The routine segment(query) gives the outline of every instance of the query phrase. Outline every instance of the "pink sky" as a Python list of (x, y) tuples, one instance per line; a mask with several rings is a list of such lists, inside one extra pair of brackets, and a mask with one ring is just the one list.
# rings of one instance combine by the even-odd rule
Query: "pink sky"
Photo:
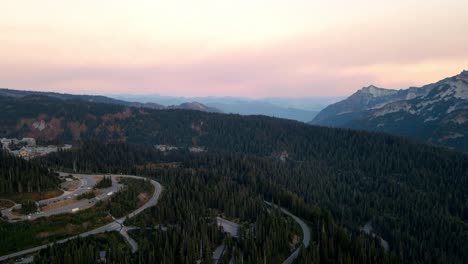
[(453, 0), (341, 1), (334, 0), (322, 1), (237, 0), (157, 1), (92, 1), (47, 0), (41, 1), (10, 1), (3, 3), (0, 19), (0, 87), (17, 89), (99, 94), (120, 93), (156, 94), (182, 96), (236, 96), (259, 97), (284, 96), (335, 96), (348, 95), (369, 84), (395, 89), (421, 85), (454, 75), (468, 68), (468, 1)]

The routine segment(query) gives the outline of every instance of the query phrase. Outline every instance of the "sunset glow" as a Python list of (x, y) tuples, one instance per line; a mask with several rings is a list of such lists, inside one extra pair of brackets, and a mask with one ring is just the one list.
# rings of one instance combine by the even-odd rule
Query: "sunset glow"
[(227, 95), (253, 97), (286, 96), (324, 96), (349, 95), (361, 87), (371, 84), (388, 88), (403, 88), (425, 84), (456, 74), (468, 66), (468, 1), (457, 0), (439, 1), (402, 0), (392, 1), (372, 1), (368, 0), (348, 1), (278, 1), (274, 0), (246, 1), (201, 0), (197, 1), (89, 1), (48, 0), (42, 1), (5, 1), (1, 4), (0, 29), (0, 87), (19, 89), (101, 94), (118, 93), (157, 94), (183, 96)]

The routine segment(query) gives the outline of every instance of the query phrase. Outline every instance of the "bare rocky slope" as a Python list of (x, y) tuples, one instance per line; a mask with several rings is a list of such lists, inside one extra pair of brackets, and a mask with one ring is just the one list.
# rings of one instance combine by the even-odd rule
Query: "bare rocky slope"
[(468, 71), (464, 71), (458, 75), (419, 88), (413, 87), (403, 90), (391, 90), (371, 86), (363, 88), (345, 100), (329, 106), (320, 113), (309, 123), (326, 126), (345, 127), (390, 133), (407, 137), (432, 144), (438, 144), (464, 151), (468, 151)]

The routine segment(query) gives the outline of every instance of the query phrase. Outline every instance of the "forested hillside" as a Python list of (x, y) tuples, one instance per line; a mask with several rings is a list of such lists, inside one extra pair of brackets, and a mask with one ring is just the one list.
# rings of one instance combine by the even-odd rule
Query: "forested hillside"
[(196, 146), (204, 148), (208, 151), (221, 151), (254, 154), (264, 156), (277, 156), (281, 154), (295, 160), (302, 160), (310, 157), (333, 158), (349, 151), (368, 153), (385, 146), (394, 150), (422, 148), (408, 141), (375, 133), (356, 132), (345, 129), (334, 129), (310, 126), (299, 122), (261, 116), (244, 116), (177, 110), (156, 110), (137, 108), (130, 108), (118, 105), (89, 103), (81, 101), (65, 101), (47, 97), (30, 96), (17, 99), (0, 97), (0, 135), (19, 138), (29, 136), (45, 141), (58, 141), (63, 143), (80, 142), (92, 139), (103, 142), (124, 142), (149, 145), (165, 144), (183, 148)]
[[(352, 140), (353, 132), (349, 132), (348, 140), (356, 146), (351, 147), (340, 141), (323, 141), (317, 145), (316, 152), (302, 160), (291, 160), (279, 163), (277, 157), (263, 157), (241, 154), (204, 153), (195, 155), (177, 153), (165, 154), (142, 146), (119, 143), (107, 145), (96, 143), (86, 144), (80, 149), (51, 155), (42, 161), (50, 166), (64, 166), (70, 170), (74, 163), (77, 170), (100, 169), (111, 171), (155, 176), (165, 184), (179, 188), (200, 188), (193, 181), (200, 177), (206, 180), (224, 175), (224, 181), (232, 181), (252, 189), (267, 200), (273, 199), (305, 219), (314, 219), (321, 210), (329, 210), (337, 222), (345, 227), (353, 234), (359, 234), (359, 229), (370, 222), (377, 234), (389, 243), (390, 250), (402, 256), (404, 260), (413, 263), (426, 263), (432, 260), (442, 263), (466, 263), (468, 256), (465, 250), (468, 246), (468, 199), (466, 191), (468, 187), (468, 156), (461, 154), (412, 143), (395, 138), (369, 134), (369, 142), (359, 143)], [(171, 183), (180, 172), (188, 169), (194, 177), (175, 184)], [(320, 238), (319, 225), (314, 233), (316, 241), (323, 239), (333, 239), (328, 235)], [(106, 166), (98, 159), (91, 157), (103, 157), (108, 152)], [(307, 257), (320, 256), (315, 250), (311, 249)], [(342, 237), (334, 227), (330, 227), (332, 233)], [(239, 210), (234, 203), (229, 208), (234, 211)], [(116, 160), (128, 161), (123, 165)], [(343, 146), (337, 150), (335, 144)], [(180, 204), (175, 199), (172, 204)], [(113, 156), (117, 162), (111, 162)], [(223, 197), (222, 192), (216, 198)], [(193, 172), (204, 172), (199, 175)], [(140, 149), (145, 155), (139, 154)]]
[[(49, 98), (27, 97), (16, 101), (6, 100), (1, 105), (0, 119), (5, 119), (1, 130), (9, 135), (38, 137), (43, 139), (67, 142), (74, 141), (78, 149), (52, 154), (37, 161), (52, 168), (80, 172), (112, 172), (157, 176), (163, 184), (172, 185), (163, 175), (179, 175), (187, 170), (195, 177), (216, 177), (222, 175), (242, 186), (246, 186), (266, 200), (277, 199), (285, 207), (311, 222), (317, 221), (311, 211), (323, 210), (331, 212), (331, 217), (354, 240), (365, 225), (370, 226), (373, 232), (387, 241), (391, 251), (411, 263), (464, 263), (468, 261), (468, 155), (412, 142), (408, 140), (383, 134), (311, 126), (297, 122), (260, 116), (247, 117), (176, 110), (154, 110), (72, 101), (67, 103)], [(157, 143), (179, 147), (176, 151), (160, 152), (153, 148)], [(195, 146), (205, 152), (193, 154), (188, 149)], [(331, 232), (341, 238), (341, 231), (330, 227)], [(42, 130), (35, 128), (35, 122), (45, 123)], [(317, 251), (306, 253), (317, 258)], [(342, 249), (335, 246), (324, 251)], [(183, 181), (176, 188), (185, 188)], [(326, 234), (327, 239), (331, 239), (331, 233)], [(19, 105), (21, 110), (13, 111)]]
[(59, 180), (55, 175), (46, 168), (12, 156), (6, 152), (0, 151), (0, 194), (5, 193), (40, 192), (57, 187)]
[[(291, 250), (285, 241), (292, 241), (292, 234), (299, 234), (291, 219), (265, 205), (263, 200), (274, 201), (291, 210), (311, 224), (313, 242), (310, 247), (301, 257), (299, 263), (308, 263), (312, 261), (354, 263), (370, 263), (374, 261), (381, 263), (398, 263), (402, 260), (393, 253), (387, 253), (379, 246), (378, 242), (357, 232), (350, 232), (335, 223), (329, 213), (323, 212), (316, 206), (304, 203), (300, 197), (268, 179), (260, 180), (244, 162), (248, 157), (244, 156), (216, 155), (201, 154), (195, 155), (181, 155), (176, 153), (165, 155), (160, 152), (137, 145), (129, 145), (121, 143), (106, 145), (92, 142), (91, 146), (86, 144), (80, 150), (68, 151), (54, 154), (40, 161), (50, 166), (65, 165), (62, 169), (69, 170), (74, 162), (77, 171), (102, 168), (109, 171), (131, 173), (155, 178), (163, 184), (165, 190), (157, 207), (144, 212), (136, 218), (126, 222), (126, 225), (141, 227), (131, 233), (140, 246), (139, 251), (135, 257), (138, 263), (192, 263), (198, 260), (211, 262), (212, 252), (218, 244), (225, 243), (228, 251), (237, 263), (264, 263), (280, 263), (289, 255)], [(236, 219), (241, 225), (241, 240), (233, 239), (218, 232), (211, 221), (218, 215), (230, 219)], [(109, 155), (106, 161), (110, 165), (104, 166), (98, 157), (107, 151)], [(89, 254), (97, 257), (97, 249), (89, 249)], [(112, 162), (110, 157), (127, 161), (122, 163)], [(146, 229), (155, 226), (166, 227), (166, 229)], [(45, 253), (45, 256), (53, 257), (58, 253)], [(137, 154), (140, 148), (146, 155)], [(229, 257), (221, 263), (230, 262)], [(274, 162), (268, 158), (266, 162)]]

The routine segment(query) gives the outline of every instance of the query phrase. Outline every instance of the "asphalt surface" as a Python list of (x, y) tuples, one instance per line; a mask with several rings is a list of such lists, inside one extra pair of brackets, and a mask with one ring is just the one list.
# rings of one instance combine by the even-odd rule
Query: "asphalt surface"
[[(303, 241), (302, 243), (305, 249), (310, 245), (310, 230), (306, 223), (296, 216), (287, 210), (283, 208), (279, 207), (282, 212), (287, 215), (293, 218), (300, 226), (302, 230), (303, 236)], [(217, 264), (221, 258), (225, 248), (224, 244), (217, 247), (213, 254), (213, 264)], [(222, 225), (224, 229), (225, 228), (238, 228), (238, 225), (225, 219), (218, 217), (217, 218), (218, 225)], [(302, 247), (298, 247), (282, 264), (292, 264), (298, 256), (300, 251)], [(267, 205), (272, 206), (278, 206), (268, 202), (264, 201)], [(231, 258), (230, 263), (233, 262), (233, 258)]]
[[(148, 208), (156, 205), (159, 199), (161, 193), (163, 189), (161, 185), (157, 182), (149, 178), (151, 184), (154, 186), (154, 192), (151, 198), (142, 206), (126, 216), (115, 220), (108, 224), (103, 226), (78, 235), (52, 243), (28, 249), (24, 250), (0, 257), (0, 261), (4, 261), (8, 259), (17, 257), (35, 252), (53, 245), (58, 243), (59, 244), (64, 243), (73, 239), (80, 237), (85, 237), (101, 233), (116, 231), (122, 234), (126, 240), (130, 245), (132, 249), (136, 251), (138, 247), (136, 243), (132, 238), (128, 236), (127, 232), (127, 228), (122, 223), (128, 218), (132, 218)], [(149, 179), (147, 178), (130, 175), (112, 175), (114, 182), (114, 177), (121, 177), (139, 179)], [(124, 229), (123, 233), (120, 231)]]
[(213, 262), (213, 264), (217, 264), (219, 263), (224, 252), (226, 247), (223, 243), (222, 245), (218, 246), (213, 253), (213, 258), (212, 256)]
[(224, 231), (231, 234), (231, 236), (237, 238), (238, 236), (239, 228), (239, 224), (229, 221), (220, 217), (218, 217), (216, 218), (218, 226), (222, 226)]
[(119, 232), (124, 239), (125, 239), (127, 243), (131, 248), (131, 252), (134, 253), (137, 251), (138, 251), (138, 245), (136, 241), (128, 235), (127, 231), (132, 230), (128, 227), (124, 226), (123, 225)]
[[(111, 193), (113, 194), (119, 190), (120, 186), (116, 179), (120, 175), (112, 175), (112, 187), (98, 190), (103, 193), (94, 198), (78, 200), (74, 203), (55, 209), (44, 211), (40, 211), (27, 215), (16, 216), (12, 214), (12, 210), (18, 206), (16, 206), (2, 211), (2, 215), (6, 217), (9, 222), (13, 222), (27, 220), (34, 220), (40, 217), (48, 217), (54, 215), (73, 212), (73, 210), (77, 210), (77, 211), (88, 208), (95, 205), (100, 200), (108, 199)], [(73, 174), (74, 177), (79, 179), (81, 183), (77, 189), (71, 192), (65, 192), (60, 196), (36, 202), (41, 206), (45, 206), (53, 203), (66, 201), (84, 193), (89, 192), (96, 184), (95, 177), (100, 175)], [(68, 173), (64, 174), (60, 172), (60, 176), (69, 175)]]
[[(291, 213), (287, 210), (283, 208), (279, 207), (282, 212), (287, 215), (293, 218), (300, 226), (302, 230), (303, 234), (303, 243), (304, 249), (308, 247), (310, 243), (310, 230), (306, 223), (296, 216)], [(301, 249), (301, 247), (299, 247), (282, 263), (285, 264), (292, 264), (294, 261), (298, 256)], [(273, 206), (274, 205), (270, 203), (265, 201), (265, 203), (271, 206)]]
[[(74, 177), (79, 179), (80, 181), (80, 186), (73, 191), (64, 191), (64, 193), (60, 196), (52, 198), (39, 201), (39, 205), (45, 205), (56, 202), (61, 201), (68, 198), (69, 197), (76, 196), (84, 193), (92, 189), (96, 184), (97, 183), (94, 177), (99, 175), (92, 175), (74, 174)], [(60, 177), (61, 176), (67, 176), (72, 174), (59, 172)]]

